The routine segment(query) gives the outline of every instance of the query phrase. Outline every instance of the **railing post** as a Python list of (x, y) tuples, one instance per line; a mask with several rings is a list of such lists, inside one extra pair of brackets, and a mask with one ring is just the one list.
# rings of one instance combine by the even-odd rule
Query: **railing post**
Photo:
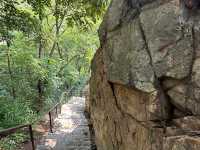
[(52, 126), (52, 119), (51, 112), (49, 112), (49, 116), (50, 128), (50, 132), (53, 133)]
[(61, 102), (59, 105), (59, 110), (60, 108), (59, 114), (61, 114), (62, 109)]
[(56, 115), (58, 118), (58, 113), (57, 109), (58, 105), (56, 107)]
[(35, 150), (34, 139), (33, 134), (32, 125), (29, 125), (29, 129), (30, 137), (32, 145), (32, 150)]

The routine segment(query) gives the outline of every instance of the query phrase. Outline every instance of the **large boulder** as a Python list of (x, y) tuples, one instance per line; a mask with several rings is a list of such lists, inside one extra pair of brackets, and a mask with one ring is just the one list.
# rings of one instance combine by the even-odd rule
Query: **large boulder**
[[(90, 83), (90, 94), (89, 103), (91, 118), (95, 131), (97, 148), (100, 150), (194, 150), (200, 149), (200, 138), (198, 137), (200, 128), (200, 123), (198, 117), (200, 114), (200, 52), (200, 33), (194, 24), (180, 24), (179, 20), (180, 10), (176, 0), (113, 0), (110, 5), (99, 30), (99, 35), (101, 43), (101, 47), (97, 50), (92, 63), (92, 73)], [(195, 15), (195, 19), (200, 19), (200, 15)]]

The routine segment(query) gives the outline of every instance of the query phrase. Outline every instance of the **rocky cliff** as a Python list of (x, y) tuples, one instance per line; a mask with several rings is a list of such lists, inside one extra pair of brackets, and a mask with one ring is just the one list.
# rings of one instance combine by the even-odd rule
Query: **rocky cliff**
[(91, 118), (95, 130), (96, 140), (98, 150), (200, 150), (200, 51), (200, 32), (198, 29), (198, 18), (200, 21), (200, 16), (197, 9), (192, 11), (187, 19), (188, 23), (180, 24), (180, 13), (183, 12), (179, 7), (176, 0), (113, 0), (110, 5), (99, 30), (99, 34), (101, 45), (96, 54), (92, 63), (92, 76), (90, 82), (90, 97), (89, 101)]

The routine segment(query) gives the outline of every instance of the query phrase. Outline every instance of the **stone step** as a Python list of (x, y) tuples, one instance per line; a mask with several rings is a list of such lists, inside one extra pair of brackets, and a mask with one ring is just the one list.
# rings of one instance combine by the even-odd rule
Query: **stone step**
[(49, 146), (41, 145), (37, 145), (37, 146), (36, 150), (51, 150), (53, 149)]
[(97, 150), (94, 148), (95, 146), (91, 140), (91, 136), (89, 128), (89, 123), (85, 116), (85, 106), (84, 99), (77, 98), (73, 98), (73, 99), (69, 101), (69, 103), (62, 106), (62, 110), (60, 115), (55, 119), (54, 124), (54, 130), (53, 128), (54, 133), (50, 133), (44, 137), (44, 142), (43, 140), (42, 144), (37, 146), (37, 150)]
[(66, 147), (66, 149), (64, 150), (91, 150), (91, 146), (70, 146)]

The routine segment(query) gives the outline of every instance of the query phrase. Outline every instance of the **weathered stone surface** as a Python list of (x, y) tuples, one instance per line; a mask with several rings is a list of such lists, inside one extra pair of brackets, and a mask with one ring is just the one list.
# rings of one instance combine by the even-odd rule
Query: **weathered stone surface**
[(83, 90), (83, 92), (85, 99), (85, 110), (88, 114), (90, 112), (89, 101), (89, 85), (86, 85)]
[(153, 85), (154, 79), (154, 74), (153, 69), (150, 63), (150, 58), (146, 50), (145, 49), (145, 43), (142, 36), (140, 29), (139, 20), (136, 20), (118, 30), (111, 32), (113, 33), (108, 33), (107, 38), (108, 38), (106, 46), (105, 57), (105, 61), (106, 63), (108, 80), (117, 83), (132, 86), (147, 92), (151, 92), (155, 90)]
[(174, 136), (172, 137), (168, 137), (165, 139), (164, 150), (199, 150), (200, 148), (200, 138), (198, 137), (182, 136)]
[(179, 23), (177, 20), (178, 16), (176, 12), (177, 6), (175, 6), (173, 1), (162, 5), (158, 7), (153, 9), (149, 9), (142, 12), (140, 16), (142, 24), (148, 45), (149, 50), (152, 58), (154, 69), (158, 77), (163, 77), (161, 76), (170, 77), (181, 79), (188, 76), (190, 68), (192, 62), (192, 58), (193, 50), (191, 45), (192, 41), (190, 36), (184, 37), (183, 32), (180, 28)]
[(187, 116), (189, 117), (177, 118), (179, 119), (174, 119), (173, 122), (176, 126), (185, 131), (200, 131), (200, 119), (198, 117), (192, 116)]
[[(102, 50), (100, 48), (97, 52), (93, 61), (92, 68), (96, 71), (92, 73), (92, 77), (90, 83), (90, 105), (91, 119), (95, 130), (96, 140), (96, 144), (98, 145), (98, 149), (103, 150), (118, 150), (116, 149), (125, 150), (139, 150), (141, 149), (150, 150), (151, 146), (159, 150), (162, 145), (160, 144), (161, 142), (163, 132), (159, 127), (151, 128), (148, 127), (156, 126), (154, 122), (146, 121), (149, 115), (145, 107), (147, 107), (148, 98), (146, 94), (141, 92), (137, 90), (133, 90), (130, 88), (124, 87), (120, 85), (109, 83), (106, 77), (104, 66)], [(154, 139), (154, 141), (151, 140)]]
[[(193, 24), (185, 24), (181, 25), (179, 21), (180, 10), (176, 0), (113, 0), (105, 16), (99, 31), (101, 46), (98, 50), (92, 63), (92, 73), (90, 83), (90, 96), (89, 101), (91, 118), (95, 131), (97, 148), (101, 150), (195, 150), (200, 149), (200, 141), (199, 137), (200, 133), (200, 120), (199, 122), (200, 109), (200, 33), (194, 20)], [(195, 16), (190, 18), (189, 20), (200, 18), (200, 14), (196, 13)]]
[(176, 86), (175, 87), (168, 91), (168, 95), (170, 96), (171, 100), (171, 101), (175, 106), (181, 110), (184, 110), (182, 111), (186, 110), (187, 104), (186, 106), (187, 102), (186, 94), (187, 92), (187, 86), (184, 84), (180, 84)]

